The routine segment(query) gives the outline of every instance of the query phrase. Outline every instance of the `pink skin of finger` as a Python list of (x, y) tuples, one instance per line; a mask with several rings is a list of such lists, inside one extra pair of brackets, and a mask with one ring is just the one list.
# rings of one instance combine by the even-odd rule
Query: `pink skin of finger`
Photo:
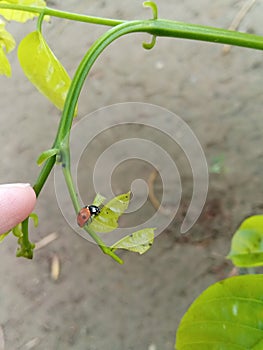
[(15, 184), (6, 184), (0, 185), (0, 235), (6, 232), (27, 218), (34, 208), (36, 203), (36, 196), (34, 191), (30, 184), (19, 183)]

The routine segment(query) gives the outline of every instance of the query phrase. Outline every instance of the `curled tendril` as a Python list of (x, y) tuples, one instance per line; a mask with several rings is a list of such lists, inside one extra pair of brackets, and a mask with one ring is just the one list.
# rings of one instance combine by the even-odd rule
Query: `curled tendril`
[(152, 37), (152, 41), (149, 43), (143, 42), (142, 47), (143, 45), (143, 48), (148, 50), (152, 49), (155, 45), (156, 41), (156, 37), (154, 34)]
[[(153, 15), (153, 20), (157, 20), (158, 18), (158, 9), (156, 3), (155, 3), (152, 1), (145, 1), (143, 4), (144, 7), (151, 7)], [(151, 49), (155, 46), (156, 40), (156, 35), (153, 35), (152, 37), (152, 41), (149, 43), (144, 42), (142, 45), (144, 49), (150, 50)]]
[(144, 7), (151, 7), (153, 15), (153, 19), (155, 20), (158, 19), (158, 9), (156, 4), (152, 1), (145, 1), (143, 4)]

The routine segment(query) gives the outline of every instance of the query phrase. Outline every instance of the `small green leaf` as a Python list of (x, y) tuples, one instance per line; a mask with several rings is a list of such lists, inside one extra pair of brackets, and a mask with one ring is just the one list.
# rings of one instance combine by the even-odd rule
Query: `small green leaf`
[(19, 224), (12, 229), (13, 235), (19, 238), (22, 237), (23, 233), (22, 231), (22, 227), (21, 223)]
[(9, 62), (5, 54), (13, 50), (15, 46), (15, 41), (13, 37), (5, 28), (5, 22), (1, 20), (0, 21), (0, 75), (5, 75), (8, 77), (12, 76), (11, 75), (11, 67)]
[(37, 161), (37, 163), (39, 166), (48, 159), (53, 156), (57, 154), (58, 154), (59, 150), (60, 149), (56, 149), (55, 148), (47, 150), (42, 153), (41, 154), (38, 158)]
[(9, 231), (5, 233), (0, 235), (0, 244), (4, 239), (11, 231), (10, 229)]
[(240, 267), (254, 267), (263, 265), (263, 215), (256, 215), (248, 218), (243, 222), (235, 233), (232, 239), (231, 250), (227, 257), (229, 259), (231, 259), (234, 265)]
[(14, 39), (13, 37), (5, 28), (6, 23), (0, 19), (0, 46), (5, 49), (7, 53), (8, 53), (14, 49), (16, 44)]
[[(36, 13), (28, 12), (11, 9), (0, 9), (0, 15), (2, 15), (6, 20), (11, 21), (16, 21), (22, 23), (23, 23), (38, 16), (40, 14)], [(7, 3), (23, 5), (27, 6), (31, 6), (46, 7), (46, 2), (42, 0), (4, 0), (6, 1), (1, 1), (2, 4), (7, 4)]]
[(103, 212), (104, 207), (106, 211), (108, 209), (109, 209), (113, 212), (112, 216), (113, 215), (117, 218), (124, 213), (124, 212), (128, 207), (130, 200), (130, 191), (127, 193), (125, 193), (118, 196), (114, 198), (105, 205), (101, 212)]
[(90, 222), (90, 226), (94, 231), (99, 232), (110, 232), (117, 228), (118, 226), (118, 220), (119, 218), (124, 212), (128, 207), (130, 199), (130, 192), (124, 194), (122, 194), (114, 198), (110, 201), (102, 208), (100, 213), (98, 216), (94, 217), (91, 223)]
[(25, 74), (32, 84), (55, 105), (58, 109), (62, 110), (64, 106), (65, 100), (71, 83), (71, 79), (62, 65), (57, 59), (47, 44), (41, 33), (38, 30), (27, 35), (20, 43), (18, 50), (18, 58), (21, 66)]
[(106, 233), (106, 232), (110, 232), (114, 230), (118, 227), (118, 220), (110, 209), (105, 210), (105, 207), (103, 207), (103, 211), (98, 215), (93, 218), (91, 223), (89, 224), (90, 228), (97, 232)]
[(96, 196), (92, 204), (96, 206), (99, 206), (103, 204), (106, 198), (100, 194), (98, 194), (100, 193), (96, 194)]
[(154, 239), (154, 228), (146, 228), (148, 229), (143, 229), (123, 238), (110, 247), (113, 249), (124, 249), (141, 254), (145, 253), (146, 251), (150, 249), (153, 243)]
[(248, 275), (234, 277), (221, 281), (211, 286), (198, 297), (190, 307), (182, 319), (176, 334), (176, 344), (175, 349), (180, 350), (239, 350), (243, 349), (256, 350), (261, 350), (263, 345), (263, 275)]
[(0, 75), (6, 75), (7, 77), (11, 77), (12, 73), (11, 71), (11, 67), (9, 62), (7, 58), (3, 48), (1, 46), (0, 48)]

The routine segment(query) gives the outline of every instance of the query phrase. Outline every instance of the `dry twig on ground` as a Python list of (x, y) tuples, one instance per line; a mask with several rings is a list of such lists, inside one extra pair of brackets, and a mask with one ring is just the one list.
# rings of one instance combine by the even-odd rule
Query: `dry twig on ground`
[[(241, 22), (249, 11), (253, 6), (256, 2), (256, 0), (248, 0), (248, 1), (244, 3), (240, 10), (235, 17), (232, 22), (228, 29), (231, 30), (237, 30)], [(224, 45), (222, 50), (223, 54), (228, 54), (232, 46), (230, 45)]]

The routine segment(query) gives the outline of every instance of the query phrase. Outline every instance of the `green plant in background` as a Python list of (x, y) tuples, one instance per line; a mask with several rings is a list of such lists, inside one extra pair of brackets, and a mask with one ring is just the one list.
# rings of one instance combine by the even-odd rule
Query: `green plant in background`
[[(152, 35), (151, 43), (143, 43), (144, 49), (151, 49), (155, 45), (157, 37), (167, 37), (182, 38), (234, 45), (263, 50), (263, 37), (255, 35), (217, 28), (159, 19), (156, 5), (150, 1), (144, 2), (145, 6), (152, 7), (153, 19), (128, 21), (88, 16), (49, 8), (43, 0), (0, 0), (0, 15), (9, 21), (17, 21), (23, 23), (37, 16), (36, 30), (26, 36), (18, 45), (18, 59), (26, 76), (62, 113), (56, 136), (51, 147), (40, 155), (36, 163), (43, 166), (33, 187), (38, 198), (47, 179), (55, 164), (61, 165), (65, 181), (77, 216), (81, 208), (72, 178), (70, 164), (70, 132), (73, 119), (77, 114), (77, 103), (83, 85), (93, 64), (107, 46), (120, 37), (129, 33), (144, 32)], [(176, 346), (178, 350), (194, 350), (263, 349), (263, 312), (262, 308), (263, 296), (263, 275), (241, 276), (231, 278), (213, 285), (194, 302), (182, 320), (177, 333)], [(50, 49), (42, 34), (43, 20), (49, 20), (51, 16), (70, 20), (104, 25), (112, 27), (94, 42), (84, 56), (71, 80), (65, 69)], [(122, 239), (109, 248), (96, 233), (109, 231), (118, 227), (118, 219), (129, 206), (130, 196), (129, 192), (109, 201), (91, 223), (82, 227), (89, 234), (104, 252), (118, 262), (123, 262), (114, 252), (118, 249), (125, 249), (142, 254), (150, 248), (154, 239), (154, 228), (144, 229)], [(231, 251), (228, 257), (237, 266), (248, 267), (262, 265), (262, 239), (263, 231), (262, 216), (256, 216), (244, 221), (233, 238)], [(0, 20), (0, 73), (11, 77), (11, 68), (6, 55), (15, 48), (15, 41), (11, 34), (5, 29), (6, 23)], [(19, 248), (16, 255), (28, 258), (33, 258), (34, 244), (30, 242), (28, 235), (28, 218), (12, 230), (14, 235), (18, 238)], [(210, 172), (222, 173), (224, 159), (218, 159), (211, 167)], [(105, 199), (97, 194), (93, 204), (102, 205)], [(36, 215), (32, 214), (35, 225), (38, 225)], [(1, 235), (1, 240), (8, 234)]]
[(176, 349), (181, 350), (217, 350), (221, 349), (228, 350), (242, 349), (259, 350), (263, 349), (263, 275), (247, 275), (233, 277), (219, 282), (211, 286), (196, 299), (182, 319), (177, 332)]
[(263, 215), (254, 215), (244, 220), (238, 229), (235, 233), (232, 239), (232, 243), (231, 250), (227, 257), (227, 258), (232, 260), (233, 264), (238, 267), (243, 267), (247, 268), (261, 266), (263, 265)]
[[(213, 350), (222, 349), (227, 350), (242, 349), (259, 350), (263, 349), (263, 274), (252, 275), (238, 276), (232, 277), (212, 285), (197, 298), (190, 307), (182, 319), (177, 331), (176, 340), (176, 350)], [(233, 264), (237, 267), (247, 268), (263, 266), (263, 215), (254, 215), (244, 220), (233, 236), (232, 241), (231, 250), (227, 257), (232, 260)]]
[(212, 174), (221, 174), (225, 173), (226, 170), (225, 165), (225, 156), (224, 154), (220, 154), (212, 158), (210, 167), (209, 168), (209, 172)]

